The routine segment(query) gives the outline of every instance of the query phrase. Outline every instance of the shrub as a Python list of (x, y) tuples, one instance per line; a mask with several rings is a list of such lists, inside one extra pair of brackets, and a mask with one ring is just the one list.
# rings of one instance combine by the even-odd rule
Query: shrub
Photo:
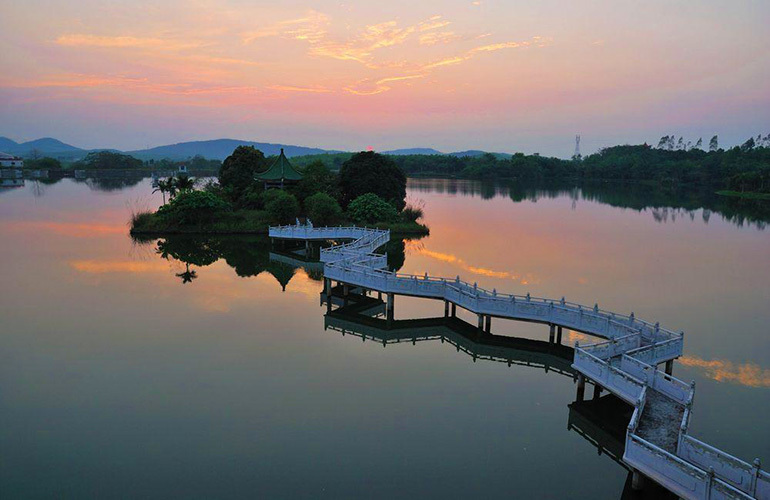
[(198, 224), (213, 220), (217, 216), (232, 210), (231, 205), (210, 192), (202, 191), (186, 191), (179, 194), (171, 201), (166, 205), (160, 207), (157, 213), (165, 219), (174, 221), (182, 225)]
[(395, 221), (399, 216), (395, 208), (378, 196), (372, 193), (368, 193), (358, 197), (352, 201), (348, 207), (348, 213), (352, 220), (358, 223), (366, 223), (389, 222)]
[(319, 192), (309, 197), (305, 201), (306, 213), (314, 224), (323, 225), (329, 225), (334, 223), (340, 218), (342, 211), (336, 200), (327, 194)]
[(288, 224), (294, 222), (299, 213), (299, 203), (293, 195), (289, 194), (282, 190), (271, 190), (264, 194), (265, 202), (265, 207), (271, 219), (274, 222), (281, 224)]
[(402, 220), (409, 222), (415, 222), (422, 218), (424, 214), (423, 209), (424, 203), (425, 202), (421, 200), (415, 203), (413, 202), (409, 202), (406, 207), (402, 210), (401, 215)]

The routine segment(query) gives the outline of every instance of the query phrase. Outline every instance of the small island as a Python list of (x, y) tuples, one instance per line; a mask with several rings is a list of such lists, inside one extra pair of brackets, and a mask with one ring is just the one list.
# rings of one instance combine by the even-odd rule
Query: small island
[(391, 230), (394, 234), (411, 235), (426, 235), (430, 230), (419, 222), (423, 215), (422, 206), (406, 201), (406, 175), (389, 157), (370, 151), (357, 153), (343, 163), (338, 174), (333, 172), (320, 161), (311, 163), (301, 169), (295, 168), (282, 151), (276, 158), (266, 158), (262, 152), (252, 146), (240, 146), (222, 163), (217, 180), (200, 185), (185, 175), (158, 180), (156, 190), (163, 194), (163, 205), (156, 211), (139, 211), (131, 215), (130, 228), (132, 235), (195, 234), (267, 234), (269, 225), (292, 224), (301, 219), (320, 225), (361, 225)]

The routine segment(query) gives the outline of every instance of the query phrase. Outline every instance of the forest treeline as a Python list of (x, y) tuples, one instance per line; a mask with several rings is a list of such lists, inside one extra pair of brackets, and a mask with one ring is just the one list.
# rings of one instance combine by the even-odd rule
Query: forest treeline
[(523, 181), (558, 180), (602, 180), (651, 182), (666, 186), (687, 185), (699, 185), (742, 192), (770, 193), (770, 136), (750, 139), (740, 146), (725, 150), (718, 147), (717, 138), (712, 138), (708, 152), (681, 139), (677, 141), (671, 136), (665, 136), (656, 148), (649, 145), (629, 145), (608, 147), (584, 158), (563, 159), (518, 153), (502, 159), (490, 154), (471, 157), (459, 157), (440, 155), (415, 155), (393, 156), (393, 160), (410, 176), (445, 176), (484, 180), (511, 179)]

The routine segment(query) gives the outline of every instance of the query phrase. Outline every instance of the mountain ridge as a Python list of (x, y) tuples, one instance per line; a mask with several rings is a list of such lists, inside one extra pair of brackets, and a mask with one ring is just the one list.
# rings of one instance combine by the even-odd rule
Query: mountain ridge
[[(46, 137), (19, 143), (7, 137), (0, 136), (0, 151), (21, 156), (30, 156), (35, 149), (40, 156), (52, 155), (63, 160), (77, 160), (94, 151), (112, 151), (125, 153), (142, 160), (183, 160), (199, 155), (209, 159), (224, 160), (238, 145), (252, 146), (260, 150), (267, 156), (278, 155), (282, 148), (287, 157), (292, 157), (308, 155), (345, 153), (344, 151), (285, 144), (253, 141), (225, 138), (206, 140), (188, 141), (142, 149), (124, 151), (108, 148), (85, 149), (70, 145), (54, 138)], [(404, 148), (385, 151), (380, 153), (391, 155), (430, 155), (477, 156), (487, 152), (475, 150), (445, 153), (432, 148)], [(492, 153), (499, 157), (504, 153)]]

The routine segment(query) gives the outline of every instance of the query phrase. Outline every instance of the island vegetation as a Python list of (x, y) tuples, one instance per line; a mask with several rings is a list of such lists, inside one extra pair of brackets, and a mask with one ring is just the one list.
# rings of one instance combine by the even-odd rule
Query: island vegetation
[(217, 182), (211, 181), (198, 185), (185, 176), (158, 180), (156, 189), (163, 194), (163, 205), (155, 212), (145, 211), (134, 213), (131, 222), (131, 233), (138, 234), (205, 233), (210, 234), (266, 233), (269, 225), (292, 224), (301, 219), (320, 225), (337, 225), (354, 224), (391, 229), (395, 234), (427, 234), (428, 228), (419, 222), (423, 215), (422, 208), (406, 202), (406, 175), (390, 158), (373, 152), (364, 152), (353, 155), (342, 165), (339, 173), (333, 172), (321, 162), (316, 161), (301, 169), (301, 179), (279, 188), (268, 188), (258, 177), (270, 168), (273, 162), (253, 146), (240, 146), (222, 163)]

